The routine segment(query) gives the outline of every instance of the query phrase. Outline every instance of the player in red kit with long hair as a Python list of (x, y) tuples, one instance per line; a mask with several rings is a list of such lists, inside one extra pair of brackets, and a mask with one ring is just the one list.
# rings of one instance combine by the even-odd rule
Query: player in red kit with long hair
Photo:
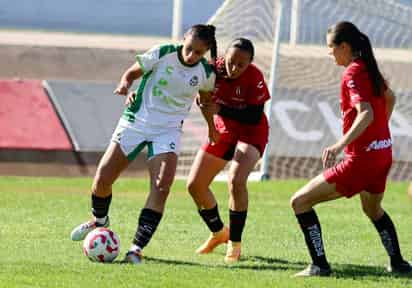
[[(247, 178), (262, 155), (268, 140), (268, 133), (269, 127), (264, 111), (264, 104), (270, 97), (263, 75), (259, 69), (252, 63), (254, 55), (254, 47), (250, 40), (243, 38), (237, 38), (229, 46), (224, 57), (218, 58), (215, 64), (215, 68), (217, 76), (212, 104), (200, 103), (201, 110), (209, 125), (209, 141), (198, 152), (191, 169), (187, 185), (188, 189), (196, 204), (200, 215), (212, 233), (204, 244), (197, 249), (197, 253), (204, 254), (212, 252), (215, 247), (229, 241), (226, 255), (224, 259), (226, 263), (237, 262), (240, 258), (241, 239), (246, 220), (248, 204)], [(209, 186), (215, 177), (225, 166), (231, 160), (228, 176), (228, 186), (230, 195), (229, 204), (229, 229), (225, 226), (220, 218), (216, 200)]]
[[(392, 162), (392, 142), (388, 124), (395, 102), (395, 97), (387, 85), (379, 69), (368, 37), (364, 34), (353, 24), (349, 22), (340, 22), (328, 29), (327, 40), (330, 55), (334, 57), (336, 64), (345, 67), (341, 82), (340, 106), (343, 119), (343, 135), (335, 144), (324, 149), (322, 159), (325, 171), (310, 181), (293, 195), (291, 199), (291, 204), (301, 228), (312, 259), (312, 264), (294, 276), (328, 276), (332, 271), (326, 258), (322, 239), (320, 223), (313, 207), (319, 203), (345, 197), (349, 198), (359, 193), (363, 210), (373, 223), (390, 258), (388, 272), (408, 273), (412, 271), (411, 265), (402, 257), (395, 227), (391, 219), (382, 207), (381, 203), (383, 198), (387, 178)], [(336, 157), (343, 149), (345, 156), (342, 162), (335, 164)]]

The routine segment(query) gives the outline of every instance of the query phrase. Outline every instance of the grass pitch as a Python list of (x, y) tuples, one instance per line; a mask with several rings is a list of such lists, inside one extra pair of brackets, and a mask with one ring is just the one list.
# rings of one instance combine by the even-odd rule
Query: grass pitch
[[(388, 260), (374, 227), (362, 213), (358, 196), (350, 200), (343, 199), (320, 205), (316, 209), (321, 222), (327, 255), (334, 271), (330, 278), (292, 279), (292, 275), (306, 266), (309, 260), (303, 237), (289, 204), (289, 198), (305, 181), (300, 180), (259, 183), (249, 183), (250, 206), (243, 238), (243, 259), (239, 264), (228, 266), (223, 263), (225, 247), (219, 247), (213, 254), (201, 256), (194, 254), (195, 249), (207, 238), (209, 232), (201, 220), (191, 199), (185, 189), (184, 181), (176, 181), (168, 201), (165, 215), (153, 239), (145, 251), (144, 265), (136, 266), (118, 263), (128, 249), (135, 230), (138, 216), (148, 190), (148, 180), (120, 179), (114, 187), (114, 195), (110, 212), (112, 228), (121, 238), (121, 254), (114, 264), (99, 264), (90, 262), (82, 253), (82, 242), (73, 242), (68, 238), (72, 228), (90, 217), (90, 191), (91, 179), (76, 178), (72, 179), (42, 178), (0, 177), (1, 198), (0, 203), (0, 287), (174, 287), (379, 287), (412, 287), (412, 278), (391, 276), (383, 272)], [(411, 213), (412, 203), (406, 196), (407, 183), (389, 183), (383, 205), (397, 226), (403, 255), (412, 261), (412, 217)], [(217, 183), (212, 186), (219, 201), (221, 215), (227, 224), (228, 215), (226, 205), (228, 197), (225, 183)]]

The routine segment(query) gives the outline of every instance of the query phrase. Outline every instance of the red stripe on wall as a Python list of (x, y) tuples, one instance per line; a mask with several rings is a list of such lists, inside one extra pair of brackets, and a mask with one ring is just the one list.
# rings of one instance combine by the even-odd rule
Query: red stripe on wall
[(35, 80), (0, 80), (0, 148), (28, 149), (51, 150), (73, 150), (70, 140), (42, 86), (41, 81)]

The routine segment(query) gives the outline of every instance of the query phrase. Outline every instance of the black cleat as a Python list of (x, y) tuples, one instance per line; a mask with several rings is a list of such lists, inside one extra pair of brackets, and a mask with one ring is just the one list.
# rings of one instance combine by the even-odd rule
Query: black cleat
[(403, 261), (398, 264), (390, 264), (387, 268), (387, 272), (397, 274), (411, 274), (412, 276), (412, 267), (410, 263), (406, 261)]

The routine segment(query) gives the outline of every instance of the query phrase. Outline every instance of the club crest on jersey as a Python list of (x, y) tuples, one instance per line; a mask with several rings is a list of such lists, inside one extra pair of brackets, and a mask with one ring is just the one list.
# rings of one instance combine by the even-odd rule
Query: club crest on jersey
[(197, 86), (199, 84), (199, 80), (197, 76), (195, 75), (190, 79), (189, 84), (192, 86)]
[(241, 94), (241, 87), (239, 86), (237, 87), (235, 92), (237, 96), (240, 96)]

